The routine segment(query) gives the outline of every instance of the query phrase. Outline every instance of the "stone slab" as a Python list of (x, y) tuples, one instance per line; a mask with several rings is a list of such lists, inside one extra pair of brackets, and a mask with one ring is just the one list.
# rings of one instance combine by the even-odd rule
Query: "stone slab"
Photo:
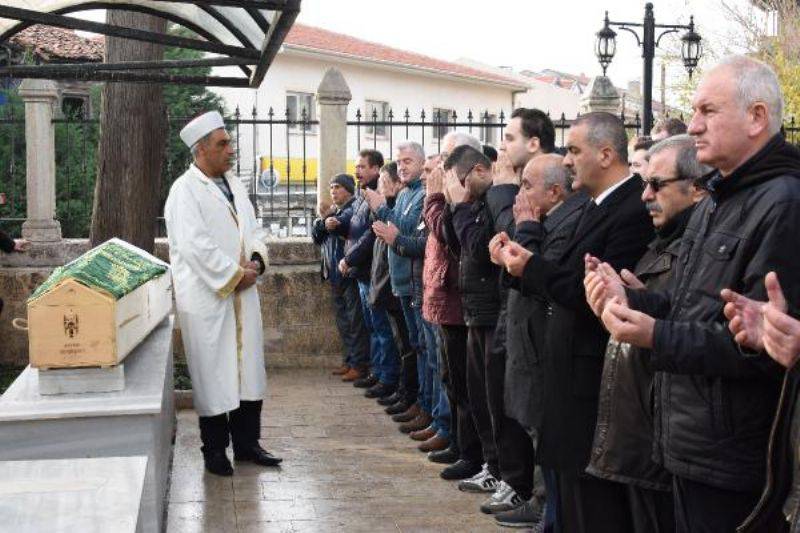
[(109, 392), (123, 391), (125, 384), (124, 363), (106, 368), (75, 368), (44, 370), (33, 370), (38, 376), (39, 394), (44, 395), (73, 394)]
[(80, 457), (111, 457), (144, 455), (148, 457), (142, 504), (142, 531), (162, 532), (165, 493), (167, 488), (175, 425), (174, 395), (172, 385), (172, 331), (174, 319), (170, 315), (126, 358), (126, 388), (117, 392), (52, 395), (41, 395), (38, 389), (38, 380), (34, 369), (28, 367), (0, 399), (0, 460), (66, 459)]
[(4, 530), (20, 533), (47, 533), (100, 532), (131, 533), (140, 531), (139, 522), (140, 505), (148, 459), (143, 456), (50, 460), (8, 461), (0, 462), (0, 511)]

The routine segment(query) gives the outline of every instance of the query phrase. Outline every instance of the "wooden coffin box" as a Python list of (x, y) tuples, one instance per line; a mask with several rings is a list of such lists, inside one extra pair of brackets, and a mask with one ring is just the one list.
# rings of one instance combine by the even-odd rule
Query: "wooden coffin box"
[(123, 241), (112, 239), (56, 271), (34, 294), (28, 302), (28, 325), (30, 365), (40, 369), (113, 366), (121, 362), (170, 312), (172, 307), (172, 285), (168, 265), (147, 253)]

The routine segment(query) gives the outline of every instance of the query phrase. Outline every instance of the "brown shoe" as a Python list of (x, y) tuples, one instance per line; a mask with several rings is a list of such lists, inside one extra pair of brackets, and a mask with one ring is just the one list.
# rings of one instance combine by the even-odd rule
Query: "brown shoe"
[(449, 439), (444, 438), (437, 434), (434, 435), (434, 436), (423, 442), (418, 446), (418, 449), (423, 452), (427, 452), (438, 451), (446, 449), (449, 445)]
[(407, 409), (407, 410), (402, 413), (393, 415), (392, 420), (399, 423), (409, 422), (415, 418), (419, 415), (421, 410), (420, 406), (416, 402)]
[(346, 365), (342, 365), (331, 372), (332, 375), (338, 375), (342, 376), (346, 374), (350, 369), (350, 367)]
[(342, 377), (342, 382), (352, 382), (364, 376), (364, 373), (355, 368), (350, 368)]
[(404, 433), (410, 433), (414, 431), (418, 431), (426, 428), (432, 421), (432, 416), (422, 410), (419, 415), (411, 421), (399, 425), (399, 430)]
[(418, 441), (426, 441), (430, 439), (436, 435), (436, 430), (429, 426), (421, 430), (412, 432), (408, 436), (413, 440)]

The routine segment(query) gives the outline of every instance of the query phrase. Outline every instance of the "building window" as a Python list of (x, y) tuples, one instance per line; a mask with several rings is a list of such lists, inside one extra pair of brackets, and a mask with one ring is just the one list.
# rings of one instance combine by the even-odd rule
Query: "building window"
[(496, 146), (498, 130), (497, 126), (490, 126), (498, 123), (497, 115), (491, 114), (484, 114), (481, 116), (480, 141), (485, 144)]
[(435, 139), (441, 139), (451, 130), (451, 126), (448, 124), (453, 122), (454, 111), (450, 109), (438, 108), (433, 108), (431, 120), (434, 123), (433, 132)]
[[(386, 136), (386, 124), (381, 124), (381, 122), (388, 122), (389, 118), (389, 106), (388, 102), (367, 100), (365, 107), (366, 112), (362, 120), (367, 124), (366, 131), (367, 135), (374, 135), (380, 137)], [(378, 123), (373, 125), (373, 121)]]
[(286, 105), (290, 130), (300, 131), (304, 130), (308, 132), (314, 131), (314, 125), (309, 123), (303, 124), (303, 109), (306, 112), (305, 117), (308, 121), (316, 121), (315, 99), (312, 93), (291, 92), (287, 92), (286, 101)]
[(62, 113), (65, 118), (79, 119), (89, 118), (89, 99), (87, 96), (71, 95), (63, 95), (61, 103), (61, 107)]

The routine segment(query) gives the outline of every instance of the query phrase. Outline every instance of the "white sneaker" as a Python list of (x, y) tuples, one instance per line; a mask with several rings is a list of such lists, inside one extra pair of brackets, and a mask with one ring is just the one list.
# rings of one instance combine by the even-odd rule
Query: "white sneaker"
[(490, 474), (487, 464), (484, 464), (481, 472), (470, 478), (460, 481), (458, 485), (459, 490), (467, 492), (482, 493), (490, 493), (494, 492), (498, 485), (498, 480)]
[(480, 509), (483, 513), (490, 514), (513, 510), (526, 503), (513, 489), (513, 488), (501, 480), (494, 494), (490, 497), (481, 505)]

